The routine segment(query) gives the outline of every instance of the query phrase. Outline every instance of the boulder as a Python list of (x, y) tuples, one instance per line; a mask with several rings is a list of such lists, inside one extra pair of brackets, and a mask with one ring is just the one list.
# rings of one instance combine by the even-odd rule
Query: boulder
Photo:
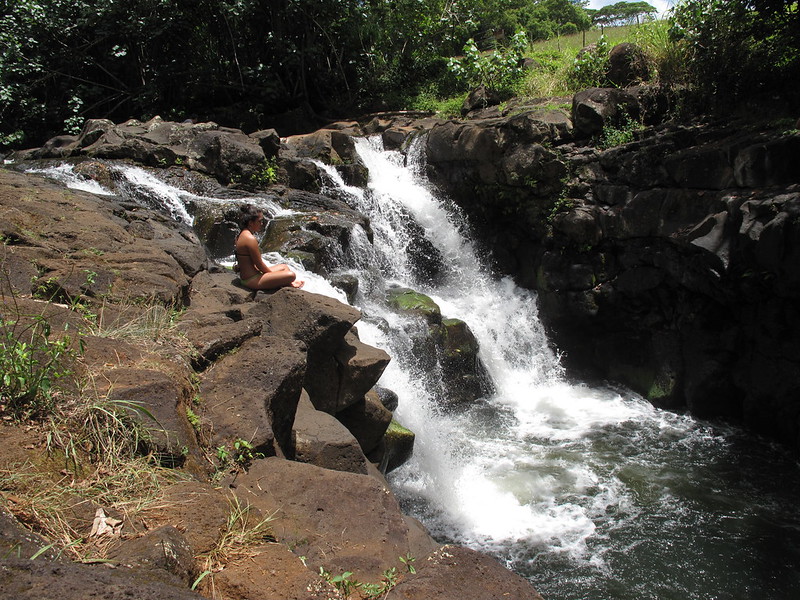
[(380, 481), (372, 476), (333, 471), (312, 465), (272, 458), (256, 461), (248, 472), (238, 477), (235, 492), (241, 502), (250, 503), (265, 514), (273, 514), (272, 531), (278, 541), (288, 544), (296, 555), (305, 557), (306, 562), (314, 572), (321, 567), (333, 574), (351, 571), (355, 580), (370, 582), (379, 582), (384, 570), (398, 565), (400, 555), (424, 556), (430, 546), (430, 536), (420, 539), (417, 531), (412, 534), (394, 497)]
[[(59, 554), (58, 550), (51, 546), (50, 542), (41, 536), (32, 532), (20, 524), (17, 520), (4, 506), (0, 506), (0, 551), (4, 560), (14, 558), (24, 560), (28, 560), (36, 556), (43, 562), (56, 561)], [(2, 575), (0, 575), (0, 581), (2, 581)]]
[(224, 569), (213, 575), (213, 593), (224, 598), (235, 598), (239, 600), (262, 600), (266, 598), (277, 600), (345, 600), (336, 588), (304, 565), (301, 559), (294, 554), (283, 544), (274, 543), (253, 548), (246, 557), (236, 558), (226, 564)]
[(254, 447), (254, 452), (269, 456), (293, 456), (292, 437), (292, 426), (306, 370), (306, 355), (299, 344), (289, 339), (262, 334), (245, 342), (237, 351), (222, 358), (204, 375), (200, 388), (200, 395), (207, 409), (207, 415), (214, 424), (213, 445), (233, 448), (237, 440), (244, 440)]
[[(123, 300), (128, 302), (153, 300), (172, 305), (179, 304), (188, 287), (188, 277), (205, 264), (205, 256), (185, 227), (144, 209), (137, 208), (130, 210), (104, 197), (99, 197), (86, 192), (65, 189), (38, 176), (1, 170), (0, 178), (0, 219), (7, 238), (26, 243), (28, 256), (34, 257), (34, 249), (38, 249), (40, 269), (34, 287), (62, 301)], [(148, 222), (150, 227), (141, 228), (129, 226), (137, 222)], [(64, 210), (69, 210), (72, 218), (63, 218)], [(23, 233), (37, 231), (36, 236)]]
[(351, 405), (336, 414), (337, 419), (349, 430), (358, 441), (365, 454), (372, 452), (381, 440), (390, 424), (392, 419), (392, 413), (383, 406), (375, 392), (370, 392), (358, 402)]
[(222, 314), (217, 313), (216, 319), (199, 323), (197, 319), (184, 319), (186, 335), (195, 350), (192, 360), (194, 366), (201, 369), (206, 367), (222, 356), (240, 347), (243, 343), (252, 338), (260, 335), (262, 328), (262, 322), (256, 318), (251, 318), (235, 321)]
[(424, 559), (416, 562), (416, 573), (406, 575), (386, 596), (386, 600), (424, 600), (435, 597), (444, 600), (484, 600), (488, 598), (513, 598), (517, 600), (543, 600), (527, 580), (513, 573), (489, 556), (467, 548), (449, 545), (445, 545), (435, 551)]
[(319, 160), (328, 164), (338, 164), (352, 162), (358, 160), (352, 135), (346, 132), (333, 129), (321, 129), (309, 134), (291, 136), (284, 139), (281, 149), (281, 157), (287, 157)]
[(116, 125), (106, 120), (90, 120), (86, 122), (80, 135), (71, 140), (64, 138), (50, 140), (33, 155), (38, 158), (60, 158), (84, 155), (96, 158), (130, 159), (143, 164), (155, 167), (178, 164), (210, 174), (224, 182), (241, 181), (247, 182), (263, 169), (266, 157), (258, 139), (249, 137), (239, 130), (221, 127), (215, 123), (180, 123), (164, 121), (158, 116), (144, 123), (134, 120)]
[(609, 53), (606, 75), (609, 81), (617, 87), (624, 88), (650, 79), (647, 58), (641, 47), (633, 43), (625, 42), (614, 46)]
[(387, 301), (390, 307), (400, 312), (419, 316), (427, 321), (428, 323), (433, 325), (441, 323), (441, 311), (438, 305), (429, 297), (419, 292), (398, 286), (396, 287), (391, 287), (386, 291)]
[(640, 116), (640, 108), (637, 98), (631, 93), (615, 88), (590, 88), (575, 94), (573, 98), (572, 119), (576, 132), (586, 136), (594, 135), (601, 132), (606, 125), (620, 125), (627, 119), (638, 120)]
[(218, 488), (209, 483), (190, 480), (177, 482), (164, 488), (158, 501), (145, 506), (142, 515), (148, 526), (153, 529), (169, 525), (175, 527), (183, 534), (191, 549), (192, 556), (209, 553), (216, 548), (224, 531), (228, 525), (228, 520), (232, 510), (231, 498)]
[(361, 315), (358, 310), (331, 298), (290, 288), (282, 288), (262, 298), (246, 310), (247, 316), (258, 318), (264, 323), (263, 332), (269, 335), (297, 340), (303, 343), (307, 349), (308, 362), (307, 375), (303, 384), (316, 408), (333, 414), (338, 406), (340, 382), (339, 368), (335, 355), (342, 345), (344, 337)]
[(197, 576), (197, 568), (191, 548), (185, 537), (174, 526), (166, 525), (148, 532), (142, 536), (126, 540), (109, 552), (109, 558), (117, 564), (131, 569), (144, 571), (155, 580), (161, 580), (178, 585), (190, 586)]
[(486, 369), (478, 355), (479, 347), (477, 340), (465, 322), (458, 319), (443, 319), (441, 324), (432, 328), (432, 334), (437, 347), (442, 377), (447, 394), (445, 400), (449, 405), (472, 401), (488, 394), (493, 387)]
[(276, 156), (280, 150), (281, 140), (275, 129), (265, 129), (250, 134), (249, 137), (257, 141), (267, 158), (271, 158)]
[(162, 463), (171, 466), (182, 465), (190, 451), (199, 457), (200, 451), (193, 429), (186, 419), (185, 404), (189, 400), (188, 378), (182, 387), (174, 378), (159, 370), (138, 368), (119, 367), (104, 370), (101, 378), (97, 378), (98, 393), (108, 398), (112, 405), (126, 411), (139, 422), (148, 433), (147, 439), (139, 442), (153, 451)]
[(401, 466), (412, 457), (415, 437), (414, 433), (400, 424), (396, 420), (392, 420), (384, 435), (385, 443), (385, 472), (387, 473)]
[(466, 116), (472, 111), (484, 109), (490, 106), (495, 106), (501, 103), (501, 97), (494, 91), (488, 89), (482, 85), (474, 89), (468, 94), (463, 103), (461, 109), (461, 115)]
[(385, 351), (365, 344), (359, 340), (355, 331), (351, 330), (344, 338), (343, 342), (334, 354), (341, 376), (341, 383), (339, 388), (336, 411), (340, 411), (362, 400), (380, 378), (390, 360), (390, 356)]
[(363, 474), (367, 474), (367, 460), (357, 440), (339, 420), (325, 412), (316, 410), (304, 391), (299, 402), (293, 428), (296, 461), (311, 464), (328, 469)]
[(202, 600), (202, 596), (185, 588), (153, 579), (151, 575), (144, 572), (127, 569), (110, 569), (103, 565), (87, 565), (75, 563), (60, 563), (41, 560), (17, 559), (4, 559), (0, 571), (0, 587), (5, 597), (17, 600), (63, 600), (73, 598), (91, 598), (99, 600), (115, 600), (119, 598), (134, 597), (138, 600)]

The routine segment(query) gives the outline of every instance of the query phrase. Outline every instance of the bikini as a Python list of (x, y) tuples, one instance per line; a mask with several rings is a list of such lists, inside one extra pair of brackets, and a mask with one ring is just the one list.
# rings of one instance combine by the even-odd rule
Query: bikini
[[(244, 285), (249, 288), (249, 282), (256, 280), (264, 274), (256, 269), (256, 273), (251, 276), (247, 278), (239, 278), (240, 283)], [(235, 246), (235, 256), (240, 257), (245, 257), (252, 261), (249, 253), (241, 253), (237, 251)], [(238, 242), (238, 235), (237, 240)]]

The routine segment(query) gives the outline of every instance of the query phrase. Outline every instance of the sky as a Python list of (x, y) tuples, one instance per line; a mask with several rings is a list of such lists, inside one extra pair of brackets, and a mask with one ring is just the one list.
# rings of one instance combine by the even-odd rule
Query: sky
[[(670, 0), (645, 0), (659, 11), (659, 15), (663, 16), (666, 10), (670, 8), (674, 3)], [(590, 0), (587, 8), (598, 9), (606, 5), (614, 4), (620, 0)]]

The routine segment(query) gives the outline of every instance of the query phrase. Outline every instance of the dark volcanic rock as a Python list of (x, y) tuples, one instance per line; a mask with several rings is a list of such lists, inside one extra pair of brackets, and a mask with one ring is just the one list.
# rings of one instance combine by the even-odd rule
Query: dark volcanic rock
[(56, 563), (43, 560), (5, 559), (0, 562), (0, 588), (5, 598), (20, 600), (62, 600), (76, 598), (91, 598), (99, 600), (122, 600), (133, 597), (139, 600), (200, 600), (202, 596), (185, 588), (155, 580), (145, 572), (139, 572), (124, 568), (109, 569), (103, 565), (91, 566), (73, 563)]
[(214, 446), (227, 444), (231, 449), (237, 440), (246, 440), (260, 453), (268, 456), (278, 454), (291, 457), (293, 453), (291, 430), (306, 368), (306, 356), (297, 342), (292, 343), (289, 339), (263, 335), (246, 341), (237, 352), (227, 355), (205, 374), (200, 391), (214, 426)]
[(398, 585), (387, 594), (386, 600), (425, 600), (433, 597), (445, 600), (484, 600), (490, 598), (513, 598), (517, 600), (543, 600), (527, 580), (511, 572), (487, 555), (462, 547), (447, 545), (440, 548), (421, 561), (417, 560), (417, 572), (406, 576)]

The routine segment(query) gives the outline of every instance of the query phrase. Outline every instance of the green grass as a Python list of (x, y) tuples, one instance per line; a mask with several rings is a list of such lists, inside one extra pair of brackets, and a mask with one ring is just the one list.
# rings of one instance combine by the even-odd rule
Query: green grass
[[(533, 98), (566, 96), (573, 94), (580, 90), (570, 81), (576, 58), (581, 49), (588, 45), (597, 43), (601, 35), (599, 28), (585, 32), (534, 43), (524, 55), (536, 61), (540, 67), (532, 70), (516, 86), (516, 95)], [(652, 81), (673, 84), (679, 83), (684, 80), (684, 61), (682, 48), (671, 41), (668, 36), (668, 23), (664, 21), (656, 21), (637, 25), (604, 28), (603, 34), (606, 38), (609, 49), (620, 43), (631, 42), (640, 46), (646, 54), (652, 75)]]

